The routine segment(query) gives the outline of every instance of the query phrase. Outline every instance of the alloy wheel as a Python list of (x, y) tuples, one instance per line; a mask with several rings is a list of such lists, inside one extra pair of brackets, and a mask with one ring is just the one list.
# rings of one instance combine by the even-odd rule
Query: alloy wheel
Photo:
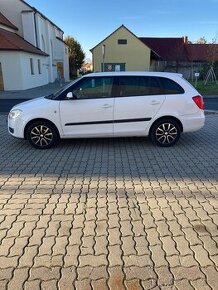
[(44, 125), (37, 125), (32, 128), (30, 132), (30, 138), (33, 144), (34, 144), (38, 147), (46, 147), (50, 145), (53, 141), (53, 134), (52, 130), (48, 127)]
[(167, 144), (169, 145), (175, 141), (178, 135), (178, 131), (176, 126), (174, 124), (170, 123), (161, 123), (156, 129), (155, 135), (157, 142), (161, 143), (159, 144), (167, 145)]

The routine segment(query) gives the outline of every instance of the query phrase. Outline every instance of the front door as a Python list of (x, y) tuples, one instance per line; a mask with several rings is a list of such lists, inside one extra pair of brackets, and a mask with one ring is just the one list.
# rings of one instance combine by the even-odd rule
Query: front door
[(161, 95), (160, 86), (158, 79), (154, 77), (138, 76), (121, 76), (116, 79), (117, 84), (117, 88), (115, 101), (114, 106), (114, 136), (136, 136), (145, 135), (145, 130), (149, 123), (159, 110), (165, 99), (165, 95)]
[(64, 133), (64, 137), (76, 137), (109, 136), (113, 136), (113, 118), (114, 98), (112, 97), (113, 77), (85, 77), (79, 81), (66, 91), (66, 94), (71, 91), (74, 97), (73, 99), (68, 99), (66, 98), (60, 101), (60, 112), (62, 128)]
[(64, 76), (64, 71), (63, 62), (57, 62), (57, 73), (59, 77), (63, 78)]
[(4, 83), (3, 79), (2, 66), (0, 62), (0, 91), (3, 91), (4, 89)]

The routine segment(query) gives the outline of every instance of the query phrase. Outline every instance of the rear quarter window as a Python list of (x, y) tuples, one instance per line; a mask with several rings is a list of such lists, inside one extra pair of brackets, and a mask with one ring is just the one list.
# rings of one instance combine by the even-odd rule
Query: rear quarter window
[(184, 94), (185, 92), (184, 90), (179, 84), (172, 80), (167, 78), (160, 77), (159, 79), (161, 84), (162, 90), (163, 88), (163, 93), (166, 94)]

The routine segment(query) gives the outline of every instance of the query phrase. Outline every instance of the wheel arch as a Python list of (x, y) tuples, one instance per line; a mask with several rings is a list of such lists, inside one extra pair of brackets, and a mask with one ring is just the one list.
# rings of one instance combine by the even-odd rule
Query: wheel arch
[(47, 123), (50, 123), (55, 129), (57, 133), (59, 138), (60, 138), (60, 134), (58, 129), (56, 125), (51, 121), (47, 119), (43, 118), (35, 118), (37, 119), (33, 119), (28, 122), (25, 126), (24, 131), (24, 138), (26, 141), (27, 137), (27, 132), (30, 125), (34, 124), (34, 123), (39, 121), (43, 121)]
[(151, 132), (154, 125), (158, 122), (162, 120), (167, 120), (165, 119), (169, 120), (173, 120), (177, 122), (180, 128), (182, 134), (183, 130), (183, 125), (181, 121), (177, 118), (173, 116), (167, 115), (165, 116), (160, 117), (154, 121), (149, 130), (149, 136)]

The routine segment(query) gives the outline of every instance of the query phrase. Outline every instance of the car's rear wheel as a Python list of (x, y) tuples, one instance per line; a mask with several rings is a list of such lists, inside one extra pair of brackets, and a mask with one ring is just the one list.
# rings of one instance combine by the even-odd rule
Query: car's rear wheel
[(48, 149), (57, 144), (59, 140), (59, 135), (55, 126), (48, 122), (41, 120), (43, 121), (37, 121), (33, 123), (28, 127), (27, 132), (27, 138), (32, 146), (38, 149)]
[(178, 141), (180, 137), (181, 131), (180, 125), (175, 120), (171, 119), (164, 119), (157, 121), (152, 127), (150, 133), (150, 138), (153, 144), (163, 147), (169, 147), (175, 145)]

